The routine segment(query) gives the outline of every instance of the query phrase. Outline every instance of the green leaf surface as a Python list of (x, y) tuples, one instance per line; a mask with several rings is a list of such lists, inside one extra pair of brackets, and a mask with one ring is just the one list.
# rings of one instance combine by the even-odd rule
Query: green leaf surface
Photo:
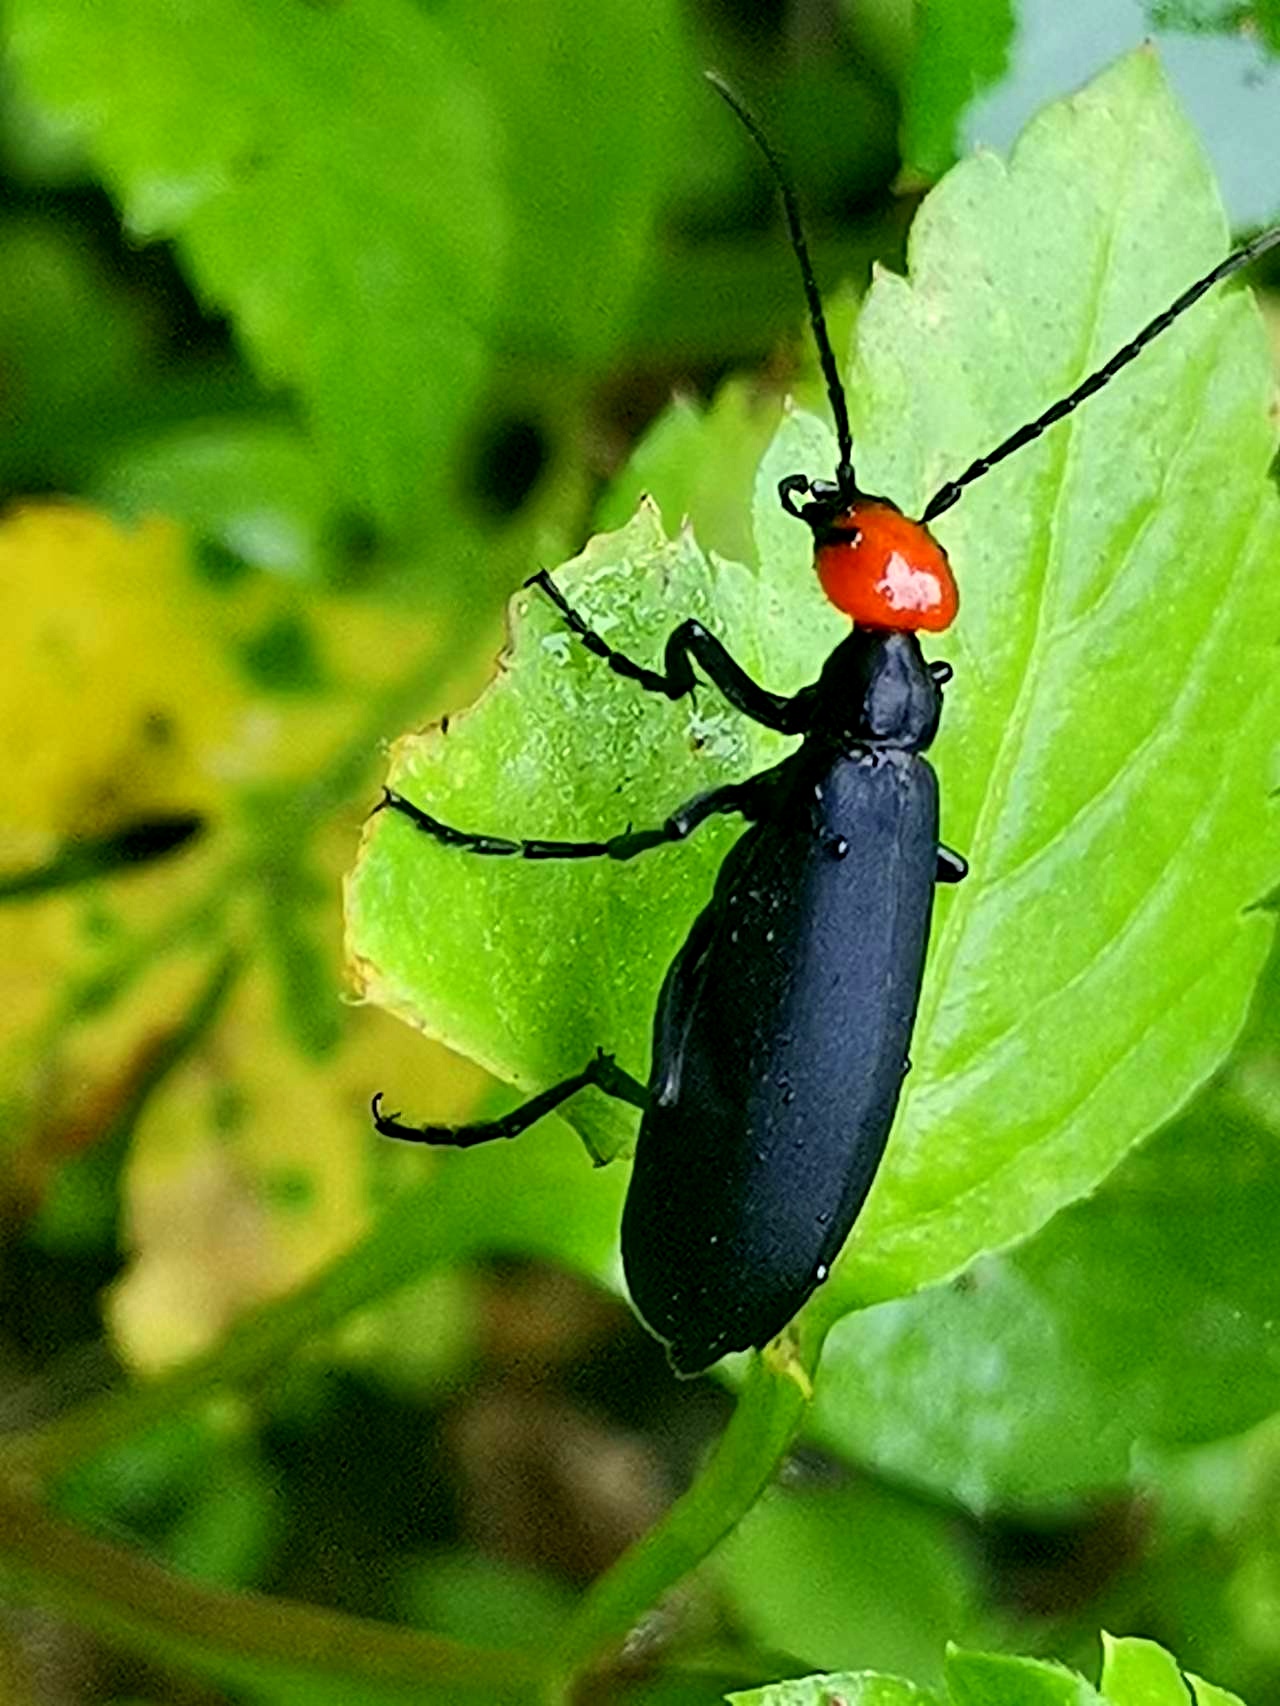
[[(945, 838), (971, 857), (971, 880), (939, 900), (910, 1073), (889, 1155), (857, 1233), (816, 1307), (833, 1313), (910, 1291), (1032, 1231), (1060, 1206), (1094, 1187), (1137, 1139), (1170, 1115), (1222, 1058), (1240, 1025), (1272, 924), (1246, 908), (1275, 882), (1277, 860), (1264, 802), (1280, 694), (1273, 661), (1280, 611), (1265, 351), (1253, 304), (1235, 291), (1207, 300), (1089, 407), (976, 487), (937, 526), (962, 582), (962, 616), (945, 649), (957, 668), (937, 749)], [(954, 171), (924, 204), (913, 231), (910, 281), (882, 274), (865, 303), (850, 375), (861, 480), (916, 512), (937, 486), (1092, 370), (1228, 246), (1224, 222), (1198, 146), (1172, 105), (1154, 58), (1142, 52), (1033, 124), (1008, 164), (982, 154)], [(643, 1075), (656, 990), (734, 832), (722, 823), (623, 868), (469, 860), (384, 813), (374, 824), (348, 896), (352, 955), (367, 993), (527, 1089), (577, 1070), (600, 1044)], [(652, 701), (599, 666), (528, 593), (516, 603), (513, 651), (497, 683), (466, 716), (397, 748), (391, 783), (459, 828), (495, 834), (594, 838), (662, 819), (689, 795), (772, 761), (780, 748), (703, 690), (694, 706)], [(559, 577), (564, 591), (611, 640), (653, 664), (675, 619), (694, 614), (725, 639), (747, 668), (781, 691), (814, 677), (840, 629), (813, 587), (807, 535), (772, 500), (779, 474), (829, 472), (835, 456), (826, 429), (795, 416), (764, 458), (752, 517), (760, 572), (707, 561), (688, 534), (666, 543), (652, 514), (597, 542)], [(600, 1145), (617, 1144), (635, 1121), (586, 1096), (572, 1114)]]
[(112, 448), (95, 469), (92, 486), (95, 497), (116, 512), (135, 517), (159, 512), (186, 523), (206, 553), (213, 551), (229, 566), (253, 566), (289, 579), (322, 581), (334, 568), (339, 520), (336, 494), (303, 431), (290, 422), (261, 414), (199, 419)]
[[(1274, 219), (1278, 209), (1276, 186), (1280, 153), (1273, 113), (1280, 83), (1280, 9), (1270, 0), (1252, 6), (1245, 0), (1082, 0), (1068, 9), (1057, 0), (915, 0), (909, 52), (891, 51), (883, 63), (900, 96), (899, 145), (908, 180), (920, 174), (931, 180), (971, 146), (1005, 148), (1034, 113), (1049, 100), (1097, 75), (1110, 61), (1145, 40), (1155, 42), (1176, 94), (1192, 115), (1213, 160), (1234, 225), (1245, 226)], [(845, 0), (846, 27), (863, 43), (865, 0)]]
[(1241, 1697), (1225, 1689), (1207, 1682), (1191, 1673), (1184, 1673), (1191, 1690), (1195, 1706), (1245, 1706)]
[[(1274, 442), (1265, 415), (1268, 375), (1257, 315), (1245, 294), (1222, 293), (1180, 322), (1103, 395), (971, 491), (937, 526), (961, 577), (962, 615), (947, 648), (957, 671), (938, 748), (945, 839), (970, 854), (975, 873), (939, 914), (890, 1165), (844, 1270), (865, 1298), (959, 1266), (972, 1249), (962, 1226), (998, 1248), (1098, 1182), (1132, 1142), (1171, 1113), (1230, 1046), (1272, 933), (1270, 920), (1244, 910), (1274, 882), (1274, 837), (1266, 806), (1280, 680), (1272, 666), (1280, 603), (1268, 563), (1276, 549), (1277, 508), (1266, 474)], [(1227, 232), (1197, 143), (1175, 112), (1154, 56), (1141, 52), (1029, 126), (1009, 164), (981, 154), (949, 175), (924, 205), (911, 235), (911, 281), (880, 279), (861, 318), (851, 397), (864, 481), (914, 507), (961, 465), (1080, 381), (1227, 247)]]
[(1104, 1662), (1099, 1691), (1111, 1706), (1244, 1706), (1238, 1696), (1182, 1670), (1172, 1655), (1153, 1641), (1131, 1637), (1117, 1638), (1103, 1633)]
[(819, 1675), (782, 1682), (725, 1696), (732, 1706), (937, 1706), (937, 1697), (900, 1678), (875, 1674), (867, 1670)]
[(698, 64), (690, 54), (679, 0), (614, 0), (605, 24), (594, 0), (557, 0), (554, 17), (540, 8), (506, 7), (499, 19), (467, 0), (450, 0), (435, 13), (478, 86), (489, 92), (503, 131), (501, 167), (511, 223), (499, 312), (505, 345), (600, 364), (629, 323), (626, 310), (645, 266), (652, 264), (656, 214), (688, 152), (690, 116), (704, 99)]
[(811, 1426), (824, 1443), (887, 1474), (982, 1511), (1019, 1508), (1042, 1513), (1130, 1486), (1140, 1446), (1186, 1446), (1240, 1432), (1280, 1407), (1280, 1341), (1275, 1275), (1268, 1258), (1280, 1209), (1275, 1132), (1239, 1112), (1221, 1091), (1212, 1090), (1185, 1116), (1127, 1160), (1093, 1198), (1068, 1208), (1019, 1250), (979, 1262), (961, 1281), (847, 1317), (830, 1336)]
[(70, 6), (51, 0), (16, 0), (8, 12), (9, 44), (19, 71), (49, 113), (79, 132), (136, 236), (175, 239), (204, 299), (230, 317), (265, 377), (297, 387), (330, 472), (350, 495), (387, 523), (404, 524), (477, 399), (487, 365), (485, 320), (503, 261), (506, 216), (497, 180), (497, 144), (483, 91), (438, 23), (410, 0), (362, 0), (362, 4), (261, 6), (250, 0), (213, 0), (177, 9), (163, 0), (114, 0)]
[(904, 166), (930, 179), (938, 177), (955, 159), (959, 122), (979, 91), (998, 80), (1006, 69), (1015, 26), (1014, 0), (921, 0), (916, 9), (916, 43), (903, 85), (900, 145)]
[(733, 380), (722, 388), (707, 410), (690, 399), (679, 399), (659, 417), (634, 448), (630, 461), (597, 509), (596, 522), (603, 531), (623, 527), (645, 495), (653, 498), (670, 526), (691, 520), (703, 548), (751, 565), (754, 559), (750, 499), (760, 458), (777, 428), (777, 404), (773, 398), (762, 399), (757, 385)]
[[(655, 501), (670, 531), (689, 522), (704, 549), (759, 570), (756, 530), (779, 519), (775, 494), (760, 477), (760, 461), (777, 432), (780, 392), (763, 386), (757, 377), (728, 379), (706, 408), (689, 399), (677, 398), (637, 443), (628, 462), (596, 509), (596, 525), (602, 530), (622, 528), (646, 495)], [(805, 344), (801, 371), (788, 374), (788, 391), (805, 407), (817, 407), (825, 397), (815, 356)], [(833, 347), (840, 348), (852, 327), (857, 303), (850, 293), (840, 293), (823, 303)], [(795, 444), (795, 453), (826, 457), (829, 443), (818, 429), (806, 445)], [(779, 549), (791, 548), (790, 529), (767, 529)]]
[(964, 1651), (954, 1648), (947, 1654), (946, 1677), (952, 1706), (1101, 1706), (1101, 1697), (1081, 1676), (1056, 1663), (1010, 1655)]
[[(735, 830), (723, 822), (703, 830), (693, 860), (665, 851), (620, 868), (607, 862), (542, 864), (450, 857), (407, 824), (385, 813), (376, 820), (348, 895), (353, 952), (368, 995), (412, 1020), (425, 1015), (428, 1029), (499, 1076), (523, 1086), (545, 1083), (584, 1063), (599, 1044), (614, 1050), (627, 1070), (645, 1075), (653, 1008), (664, 971), (707, 891)], [(450, 726), (401, 741), (392, 764), (396, 787), (462, 827), (569, 838), (614, 833), (663, 816), (686, 798), (783, 756), (784, 744), (735, 716), (711, 693), (699, 694), (696, 706), (647, 703), (634, 686), (613, 678), (570, 638), (543, 596), (528, 592), (516, 600), (517, 646), (497, 685)], [(805, 679), (814, 623), (837, 631), (806, 572), (772, 588), (740, 567), (722, 564), (717, 575), (689, 533), (667, 542), (654, 509), (643, 508), (629, 528), (594, 540), (563, 584), (601, 630), (650, 656), (658, 655), (674, 609), (732, 633), (745, 666), (795, 688)], [(574, 1103), (574, 1119), (604, 1154), (627, 1143), (634, 1129), (633, 1115), (593, 1092)]]
[(1152, 1641), (1132, 1638), (1119, 1639), (1103, 1634), (1104, 1661), (1099, 1690), (1110, 1706), (1188, 1706), (1189, 1688), (1181, 1670), (1171, 1654)]
[(718, 1549), (709, 1567), (730, 1594), (735, 1623), (750, 1633), (758, 1650), (794, 1653), (805, 1662), (835, 1669), (854, 1666), (908, 1676), (933, 1685), (941, 1682), (943, 1653), (948, 1639), (975, 1635), (982, 1585), (968, 1541), (950, 1515), (861, 1477), (838, 1481), (828, 1473), (803, 1477), (803, 1471), (769, 1490)]
[[(957, 151), (977, 145), (1004, 148), (1045, 101), (1096, 76), (1113, 59), (1143, 41), (1154, 41), (1177, 97), (1190, 114), (1214, 164), (1233, 225), (1241, 227), (1271, 221), (1279, 213), (1280, 135), (1273, 119), (1280, 86), (1280, 13), (1272, 0), (1253, 5), (1244, 0), (1079, 0), (1068, 9), (1057, 0), (1014, 0), (1016, 31), (1006, 74), (993, 84), (970, 83), (959, 109), (943, 81), (946, 65), (935, 65), (942, 112), (959, 118)], [(949, 34), (959, 48), (952, 63), (957, 77), (966, 78), (971, 66), (955, 25)], [(961, 29), (970, 9), (963, 0), (927, 0), (954, 16)], [(999, 0), (982, 0), (982, 11)], [(927, 114), (917, 120), (928, 132)]]
[[(952, 1706), (1103, 1706), (1189, 1706), (1194, 1689), (1194, 1706), (1225, 1706), (1237, 1698), (1183, 1673), (1171, 1656), (1153, 1642), (1129, 1638), (1119, 1640), (1104, 1635), (1104, 1668), (1099, 1690), (1095, 1690), (1083, 1677), (1061, 1665), (1031, 1658), (962, 1650), (953, 1646), (946, 1658), (947, 1699)], [(896, 1677), (863, 1670), (812, 1675), (726, 1696), (732, 1706), (918, 1706), (931, 1705), (938, 1698)]]

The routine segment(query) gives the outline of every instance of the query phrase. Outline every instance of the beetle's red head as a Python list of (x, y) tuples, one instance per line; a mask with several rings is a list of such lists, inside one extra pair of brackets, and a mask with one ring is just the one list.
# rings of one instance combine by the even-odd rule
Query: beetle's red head
[(843, 513), (815, 531), (815, 564), (822, 587), (831, 602), (862, 628), (939, 631), (949, 627), (957, 612), (958, 594), (946, 554), (924, 524), (909, 519), (885, 499), (859, 498)]
[(958, 598), (945, 553), (929, 533), (929, 526), (992, 468), (1033, 441), (1102, 388), (1216, 284), (1280, 243), (1280, 225), (1263, 232), (1200, 276), (1098, 368), (1031, 421), (1021, 426), (933, 493), (917, 522), (906, 517), (889, 501), (862, 493), (855, 481), (852, 434), (847, 402), (804, 236), (797, 199), (785, 167), (752, 114), (719, 76), (706, 74), (762, 152), (779, 189), (807, 301), (815, 343), (832, 410), (838, 453), (835, 481), (811, 481), (797, 474), (781, 480), (778, 493), (786, 511), (807, 522), (814, 534), (818, 574), (829, 599), (861, 626), (884, 630), (942, 630), (954, 619)]
[[(940, 631), (948, 627), (957, 613), (958, 593), (946, 554), (923, 522), (911, 520), (887, 499), (849, 491), (848, 483), (809, 482), (799, 475), (780, 482), (780, 496), (785, 508), (810, 526), (815, 540), (815, 565), (824, 591), (831, 602), (861, 627), (884, 630)], [(796, 495), (806, 491), (806, 501), (797, 504)]]

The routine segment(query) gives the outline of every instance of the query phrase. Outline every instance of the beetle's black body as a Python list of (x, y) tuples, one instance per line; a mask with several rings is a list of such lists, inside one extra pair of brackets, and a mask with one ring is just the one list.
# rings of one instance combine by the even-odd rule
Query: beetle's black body
[(963, 861), (939, 845), (937, 779), (921, 753), (937, 731), (947, 665), (925, 663), (914, 633), (855, 630), (833, 651), (818, 682), (787, 700), (755, 687), (700, 626), (686, 623), (668, 642), (666, 677), (632, 664), (598, 640), (545, 577), (540, 578), (580, 636), (619, 672), (672, 696), (692, 685), (692, 656), (743, 713), (804, 739), (801, 748), (770, 772), (701, 796), (657, 830), (626, 833), (607, 843), (515, 842), (453, 830), (393, 792), (382, 802), (436, 838), (490, 856), (629, 858), (686, 835), (711, 812), (738, 811), (754, 821), (722, 864), (712, 896), (668, 972), (659, 1001), (647, 1090), (604, 1057), (493, 1125), (455, 1129), (411, 1127), (374, 1109), (380, 1131), (411, 1140), (464, 1145), (514, 1136), (588, 1082), (644, 1108), (622, 1226), (623, 1261), (633, 1301), (680, 1373), (696, 1373), (728, 1351), (763, 1345), (789, 1321), (825, 1276), (870, 1190), (895, 1112), (920, 990), (935, 882), (963, 876)]
[(533, 576), (585, 647), (620, 675), (671, 700), (692, 692), (698, 668), (740, 713), (803, 744), (773, 771), (699, 795), (661, 825), (594, 842), (522, 841), (457, 830), (388, 789), (382, 804), (447, 846), (492, 857), (629, 859), (686, 836), (713, 813), (739, 812), (752, 823), (724, 861), (712, 896), (670, 968), (659, 999), (647, 1088), (601, 1053), (585, 1068), (493, 1123), (457, 1128), (411, 1126), (373, 1106), (378, 1130), (393, 1137), (462, 1147), (517, 1135), (588, 1084), (644, 1110), (622, 1228), (623, 1259), (634, 1303), (681, 1373), (698, 1372), (729, 1350), (762, 1345), (786, 1324), (825, 1276), (869, 1192), (894, 1117), (921, 986), (935, 882), (960, 880), (965, 862), (939, 843), (937, 781), (922, 755), (937, 731), (948, 665), (923, 661), (915, 630), (940, 631), (954, 616), (956, 596), (945, 554), (928, 529), (972, 484), (1095, 394), (1209, 289), (1280, 241), (1280, 228), (1261, 234), (1194, 282), (1094, 373), (936, 491), (917, 522), (856, 485), (848, 412), (790, 184), (766, 137), (729, 89), (712, 79), (766, 155), (781, 192), (836, 426), (838, 458), (834, 482), (790, 475), (778, 485), (782, 506), (812, 530), (818, 576), (830, 600), (859, 623), (830, 656), (817, 683), (788, 699), (761, 688), (698, 622), (685, 622), (669, 636), (661, 671), (610, 648), (543, 572)]
[[(936, 726), (939, 693), (912, 635), (855, 633), (834, 654), (826, 672), (832, 696), (802, 748), (767, 777), (762, 816), (729, 851), (709, 902), (667, 974), (656, 1016), (649, 1094), (622, 1223), (622, 1254), (632, 1299), (681, 1372), (697, 1371), (731, 1350), (763, 1344), (786, 1325), (828, 1270), (854, 1223), (880, 1163), (898, 1099), (920, 989), (938, 861), (938, 798), (934, 773), (917, 751)], [(906, 672), (916, 689), (923, 726), (899, 727), (895, 743), (855, 730), (832, 741), (828, 720), (848, 723), (847, 690), (860, 679), (883, 700), (886, 673), (900, 681)]]

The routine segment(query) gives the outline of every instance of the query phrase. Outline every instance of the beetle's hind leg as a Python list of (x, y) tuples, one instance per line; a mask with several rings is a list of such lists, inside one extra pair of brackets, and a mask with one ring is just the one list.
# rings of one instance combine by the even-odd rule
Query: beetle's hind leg
[(391, 810), (440, 843), (482, 856), (572, 860), (604, 857), (621, 862), (660, 846), (683, 840), (711, 815), (736, 812), (751, 816), (756, 795), (755, 778), (742, 783), (732, 783), (694, 797), (655, 828), (625, 831), (607, 840), (582, 842), (504, 838), (463, 831), (446, 824), (393, 790), (384, 788), (383, 797), (374, 811)]
[(648, 669), (608, 644), (568, 602), (547, 571), (539, 570), (524, 585), (539, 587), (556, 607), (566, 624), (591, 654), (603, 660), (614, 673), (672, 701), (691, 693), (698, 683), (692, 667), (695, 661), (730, 705), (754, 721), (784, 734), (803, 734), (808, 730), (813, 693), (808, 688), (791, 697), (775, 694), (756, 683), (715, 636), (692, 618), (680, 624), (669, 636), (664, 649), (664, 670)]
[[(613, 1056), (599, 1050), (583, 1070), (542, 1091), (499, 1119), (460, 1126), (412, 1125), (404, 1123), (398, 1113), (382, 1113), (382, 1092), (372, 1098), (373, 1122), (380, 1135), (414, 1143), (467, 1149), (493, 1141), (514, 1139), (583, 1088), (594, 1086), (609, 1096), (643, 1110), (649, 1101), (647, 1089), (617, 1064)], [(601, 1166), (605, 1159), (587, 1142), (587, 1147), (594, 1163)]]

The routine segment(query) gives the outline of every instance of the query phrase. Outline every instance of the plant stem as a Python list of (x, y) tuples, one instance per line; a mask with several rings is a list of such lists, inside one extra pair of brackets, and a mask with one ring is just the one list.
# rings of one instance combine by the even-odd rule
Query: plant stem
[(808, 1324), (802, 1316), (788, 1336), (754, 1357), (735, 1410), (707, 1465), (662, 1521), (617, 1562), (588, 1592), (561, 1638), (554, 1660), (560, 1697), (564, 1698), (572, 1677), (588, 1665), (603, 1647), (621, 1640), (646, 1610), (710, 1553), (749, 1510), (773, 1476), (807, 1410), (825, 1329)]
[(532, 1699), (534, 1668), (526, 1656), (471, 1647), (437, 1637), (291, 1601), (215, 1587), (179, 1576), (133, 1551), (91, 1536), (0, 1480), (0, 1565), (7, 1589), (63, 1611), (79, 1623), (124, 1646), (248, 1686), (262, 1686), (265, 1671), (322, 1682), (419, 1690), (436, 1681), (488, 1701)]

